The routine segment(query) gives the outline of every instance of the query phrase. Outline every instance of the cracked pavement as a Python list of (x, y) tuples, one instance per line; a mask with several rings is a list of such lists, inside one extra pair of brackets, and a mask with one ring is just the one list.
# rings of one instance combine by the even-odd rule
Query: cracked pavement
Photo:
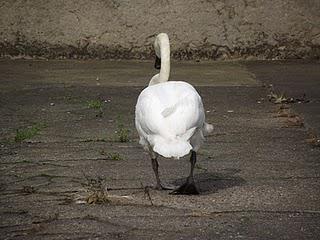
[[(215, 129), (199, 152), (195, 173), (195, 180), (201, 192), (200, 196), (181, 196), (169, 195), (167, 191), (158, 191), (146, 188), (155, 182), (149, 157), (138, 144), (138, 137), (134, 127), (134, 108), (137, 97), (154, 73), (152, 62), (122, 61), (49, 61), (24, 60), (18, 61), (0, 60), (0, 127), (0, 172), (0, 219), (1, 239), (317, 239), (320, 234), (320, 212), (319, 197), (320, 182), (319, 147), (308, 142), (310, 128), (318, 133), (319, 123), (312, 120), (319, 115), (319, 62), (202, 62), (198, 63), (186, 62), (173, 63), (171, 80), (185, 80), (195, 85), (203, 99), (208, 122), (213, 124)], [(160, 158), (160, 177), (165, 183), (180, 184), (187, 175), (189, 167), (188, 157), (178, 160)], [(273, 104), (268, 100), (269, 84), (273, 84), (274, 90), (280, 93), (285, 89), (288, 95), (293, 95), (294, 88), (306, 92), (310, 101), (305, 103)], [(24, 131), (32, 126), (41, 126), (33, 135), (20, 142), (15, 142), (17, 130)], [(278, 115), (281, 109), (288, 109), (305, 120), (302, 125), (287, 124), (292, 116)], [(119, 142), (119, 134), (128, 131), (129, 141)], [(89, 101), (98, 101), (98, 108), (89, 107)], [(106, 195), (97, 195), (100, 191)]]

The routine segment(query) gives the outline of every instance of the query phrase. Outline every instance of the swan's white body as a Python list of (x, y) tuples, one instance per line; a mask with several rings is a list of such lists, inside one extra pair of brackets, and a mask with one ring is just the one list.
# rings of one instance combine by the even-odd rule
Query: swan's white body
[(213, 127), (209, 124), (205, 123), (205, 114), (201, 98), (197, 92), (190, 84), (180, 81), (168, 81), (170, 69), (170, 53), (169, 40), (167, 34), (160, 33), (156, 38), (155, 45), (156, 55), (161, 57), (161, 68), (160, 73), (154, 76), (151, 80), (148, 87), (143, 90), (139, 96), (136, 106), (135, 119), (136, 128), (140, 137), (140, 144), (150, 153), (153, 158), (158, 154), (168, 158), (170, 157), (179, 158), (185, 156), (192, 150), (196, 152), (204, 140), (204, 134), (211, 132)]
[(205, 115), (201, 98), (194, 88), (189, 84), (185, 82), (180, 82), (172, 81), (150, 86), (143, 90), (138, 99), (136, 110), (136, 127), (140, 137), (140, 143), (147, 150), (151, 150), (167, 158), (172, 157), (177, 158), (185, 156), (192, 150), (197, 151), (204, 140), (204, 133), (210, 132), (210, 127), (205, 122)]

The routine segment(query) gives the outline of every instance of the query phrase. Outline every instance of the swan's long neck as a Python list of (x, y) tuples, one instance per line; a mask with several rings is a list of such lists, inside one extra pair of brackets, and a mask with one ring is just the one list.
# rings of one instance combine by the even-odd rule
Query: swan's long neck
[(161, 58), (161, 64), (160, 73), (154, 76), (151, 80), (149, 84), (149, 86), (154, 84), (161, 83), (168, 81), (170, 74), (170, 47), (168, 35), (164, 33), (160, 33), (157, 37), (155, 41), (154, 48), (155, 46), (156, 55)]
[(168, 37), (162, 37), (164, 38), (160, 38), (159, 44), (160, 50), (161, 63), (161, 67), (159, 75), (159, 82), (164, 82), (168, 81), (170, 74), (170, 46)]

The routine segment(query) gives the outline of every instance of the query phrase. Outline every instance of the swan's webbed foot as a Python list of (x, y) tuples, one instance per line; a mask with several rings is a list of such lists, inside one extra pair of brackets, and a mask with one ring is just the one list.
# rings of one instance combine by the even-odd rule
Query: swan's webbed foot
[(193, 174), (194, 168), (196, 161), (196, 153), (195, 151), (191, 151), (190, 161), (191, 163), (191, 167), (190, 174), (185, 183), (181, 186), (169, 194), (174, 194), (179, 195), (177, 194), (184, 195), (196, 195), (200, 194), (194, 182)]
[(178, 188), (171, 192), (170, 194), (177, 195), (199, 195), (200, 193), (195, 185), (194, 181), (193, 180), (191, 181), (188, 179), (185, 183)]

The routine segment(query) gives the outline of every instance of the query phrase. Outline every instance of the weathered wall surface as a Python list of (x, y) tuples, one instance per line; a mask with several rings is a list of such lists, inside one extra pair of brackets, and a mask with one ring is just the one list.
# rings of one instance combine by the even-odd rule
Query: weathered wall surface
[(51, 58), (81, 58), (85, 57), (100, 58), (149, 58), (152, 54), (152, 41), (156, 33), (167, 32), (171, 40), (173, 57), (180, 59), (196, 59), (201, 58), (220, 59), (253, 57), (263, 59), (304, 58), (320, 58), (320, 0), (314, 0), (143, 0), (0, 0), (0, 52), (2, 56), (11, 55), (41, 56)]

